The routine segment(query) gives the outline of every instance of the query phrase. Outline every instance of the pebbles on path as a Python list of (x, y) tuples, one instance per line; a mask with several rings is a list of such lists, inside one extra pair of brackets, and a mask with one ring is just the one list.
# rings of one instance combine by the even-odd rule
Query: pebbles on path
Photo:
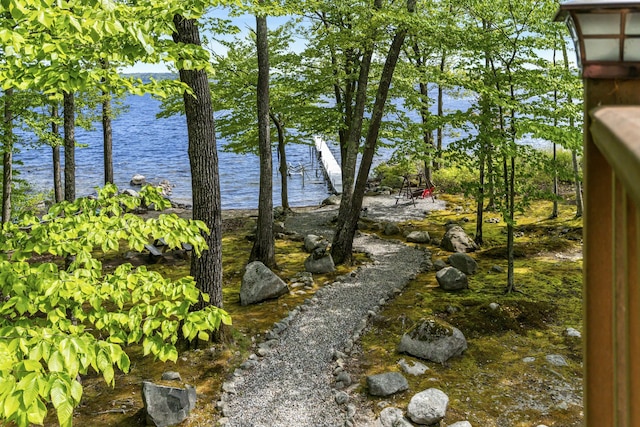
[(348, 400), (341, 394), (350, 390), (337, 391), (333, 388), (336, 351), (348, 352), (353, 344), (354, 338), (359, 336), (371, 311), (376, 311), (380, 300), (386, 300), (394, 296), (398, 288), (402, 289), (420, 270), (427, 252), (396, 242), (365, 235), (355, 238), (354, 247), (368, 253), (375, 262), (359, 268), (355, 277), (347, 277), (326, 287), (288, 318), (288, 327), (280, 331), (258, 363), (247, 370), (237, 372), (232, 381), (234, 393), (224, 393), (221, 404), (226, 427), (280, 427), (291, 426), (336, 427), (351, 423), (354, 410), (348, 410)]

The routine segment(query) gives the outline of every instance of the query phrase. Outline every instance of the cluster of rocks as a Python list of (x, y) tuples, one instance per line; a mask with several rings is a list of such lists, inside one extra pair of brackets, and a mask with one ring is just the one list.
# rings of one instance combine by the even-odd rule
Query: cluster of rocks
[[(156, 187), (158, 188), (163, 196), (169, 196), (172, 194), (172, 190), (174, 186), (167, 180), (165, 179), (160, 181)], [(130, 185), (134, 187), (141, 187), (147, 184), (146, 176), (139, 174), (135, 174), (130, 181)], [(130, 190), (133, 191), (135, 194), (135, 190)]]
[[(383, 427), (410, 427), (416, 425), (437, 426), (445, 417), (449, 401), (448, 396), (442, 391), (436, 388), (429, 388), (414, 395), (409, 403), (405, 414), (400, 408), (394, 407), (387, 407), (382, 410), (379, 417), (379, 424)], [(462, 421), (450, 425), (449, 427), (469, 427), (472, 425), (467, 421)]]
[[(240, 291), (240, 301), (241, 305), (255, 304), (270, 299), (274, 299), (290, 292), (290, 288), (285, 282), (260, 261), (256, 261), (247, 265), (242, 281)], [(328, 250), (329, 242), (325, 237), (314, 235), (307, 235), (304, 239), (304, 248), (310, 254), (304, 262), (305, 272), (294, 277), (291, 286), (292, 290), (303, 286), (309, 290), (313, 285), (313, 274), (324, 274), (334, 272), (336, 267)], [(304, 292), (297, 289), (295, 292)]]

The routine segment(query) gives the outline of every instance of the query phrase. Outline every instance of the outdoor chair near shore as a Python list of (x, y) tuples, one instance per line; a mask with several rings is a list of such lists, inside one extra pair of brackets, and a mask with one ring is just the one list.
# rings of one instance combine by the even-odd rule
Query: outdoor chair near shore
[(436, 188), (434, 184), (429, 180), (425, 180), (424, 186), (422, 183), (422, 176), (418, 176), (419, 182), (417, 186), (413, 186), (411, 178), (409, 175), (403, 176), (403, 183), (397, 195), (395, 196), (396, 200), (395, 205), (398, 205), (399, 200), (404, 199), (410, 199), (415, 207), (415, 199), (419, 198), (422, 199), (429, 197), (435, 202), (435, 196), (434, 196)]

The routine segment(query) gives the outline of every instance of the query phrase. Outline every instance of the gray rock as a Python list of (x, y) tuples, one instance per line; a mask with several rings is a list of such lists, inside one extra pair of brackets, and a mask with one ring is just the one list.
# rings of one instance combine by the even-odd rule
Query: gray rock
[(412, 425), (404, 416), (403, 410), (395, 407), (387, 407), (380, 412), (379, 421), (382, 427), (411, 427)]
[(286, 231), (284, 222), (279, 221), (273, 223), (272, 228), (274, 234), (281, 234), (286, 232), (284, 231)]
[(130, 185), (135, 186), (141, 186), (145, 184), (146, 184), (146, 177), (140, 174), (135, 174), (132, 178), (130, 182)]
[(352, 379), (349, 373), (342, 371), (341, 373), (340, 371), (336, 377), (336, 382), (340, 382), (345, 385), (343, 386), (348, 386), (352, 384)]
[(559, 355), (547, 355), (545, 358), (549, 363), (555, 366), (568, 366), (568, 364), (566, 360), (563, 356)]
[(386, 223), (384, 226), (383, 234), (388, 236), (392, 235), (396, 235), (400, 234), (400, 229), (398, 225), (394, 223)]
[(470, 256), (465, 253), (458, 252), (451, 255), (448, 259), (449, 264), (454, 267), (461, 271), (467, 275), (471, 275), (476, 273), (478, 268), (477, 262)]
[(122, 194), (128, 195), (128, 196), (137, 198), (139, 197), (139, 193), (132, 189), (126, 189), (122, 191)]
[(162, 374), (161, 379), (167, 381), (182, 381), (182, 379), (180, 373), (172, 371), (167, 371)]
[(447, 427), (472, 427), (472, 425), (470, 422), (466, 421), (461, 421), (450, 425)]
[(329, 243), (324, 237), (311, 234), (304, 237), (304, 245), (305, 249), (308, 253), (312, 253), (316, 249), (321, 248), (325, 250), (328, 247)]
[(497, 265), (493, 265), (491, 268), (491, 272), (499, 273), (503, 273), (504, 271), (504, 270), (501, 266)]
[(428, 360), (439, 363), (444, 363), (452, 357), (461, 355), (467, 348), (467, 342), (461, 331), (441, 319), (433, 318), (423, 319), (414, 326), (410, 331), (403, 335), (397, 351)]
[(434, 269), (437, 271), (439, 271), (447, 267), (447, 265), (444, 260), (440, 259), (438, 259), (433, 262)]
[(425, 365), (419, 362), (414, 362), (412, 366), (403, 359), (398, 362), (398, 365), (402, 368), (405, 373), (416, 376), (423, 375), (429, 368)]
[(429, 233), (426, 231), (414, 231), (410, 233), (409, 233), (406, 238), (407, 242), (428, 244), (431, 240)]
[(178, 424), (186, 419), (196, 403), (196, 391), (194, 387), (187, 385), (185, 389), (157, 385), (147, 381), (143, 381), (142, 388), (142, 397), (144, 406), (147, 416), (147, 423), (157, 427), (167, 427)]
[(525, 363), (531, 363), (535, 362), (536, 358), (534, 357), (526, 357), (521, 360)]
[(500, 305), (494, 302), (493, 302), (489, 304), (489, 308), (494, 311), (498, 309), (499, 309)]
[(309, 256), (304, 262), (305, 270), (308, 272), (315, 274), (324, 274), (329, 273), (335, 271), (335, 265), (333, 260), (331, 254), (326, 253), (321, 257), (316, 257), (315, 253)]
[(251, 304), (278, 297), (289, 292), (289, 290), (285, 282), (283, 281), (262, 263), (257, 260), (247, 265), (245, 274), (244, 274), (240, 290), (240, 303), (244, 306)]
[(432, 425), (440, 422), (445, 417), (449, 399), (445, 393), (438, 389), (434, 388), (430, 388), (413, 396), (407, 408), (407, 414), (411, 421), (420, 425)]
[(447, 267), (440, 270), (436, 273), (436, 278), (438, 283), (443, 290), (452, 291), (462, 290), (468, 288), (468, 280), (466, 275), (461, 271), (454, 267)]
[(398, 392), (408, 390), (408, 383), (405, 377), (401, 374), (397, 372), (389, 372), (387, 373), (372, 375), (367, 377), (367, 384), (370, 395), (377, 396), (389, 396)]
[(332, 195), (327, 198), (323, 200), (321, 204), (324, 206), (331, 205), (340, 205), (341, 201), (341, 196), (336, 195)]
[(346, 404), (349, 400), (349, 395), (345, 392), (341, 391), (337, 393), (336, 392), (335, 399), (336, 403), (342, 405), (342, 404)]
[(463, 253), (476, 251), (477, 247), (476, 243), (469, 237), (459, 225), (448, 225), (448, 229), (442, 239), (440, 244), (441, 248), (451, 252), (463, 252)]
[(565, 330), (565, 334), (567, 337), (576, 338), (581, 338), (581, 334), (580, 331), (570, 327)]

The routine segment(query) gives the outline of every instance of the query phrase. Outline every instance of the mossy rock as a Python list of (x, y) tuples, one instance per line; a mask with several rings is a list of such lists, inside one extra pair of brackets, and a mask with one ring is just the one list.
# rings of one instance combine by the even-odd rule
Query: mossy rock
[(467, 342), (462, 332), (445, 321), (434, 317), (421, 319), (416, 326), (403, 336), (397, 351), (428, 360), (439, 363), (444, 363), (452, 357), (460, 355), (467, 349)]

